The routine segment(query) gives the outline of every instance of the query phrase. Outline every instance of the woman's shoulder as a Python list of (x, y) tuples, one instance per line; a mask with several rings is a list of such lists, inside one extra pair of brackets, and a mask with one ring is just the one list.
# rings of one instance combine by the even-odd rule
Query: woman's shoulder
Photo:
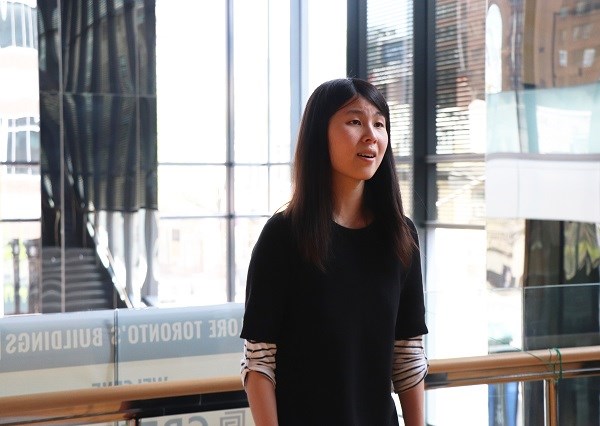
[(262, 230), (261, 235), (263, 237), (281, 239), (288, 239), (291, 234), (291, 221), (289, 217), (285, 213), (285, 211), (278, 211), (269, 218), (266, 222)]
[(278, 229), (282, 230), (286, 228), (290, 228), (291, 224), (291, 221), (285, 210), (283, 211), (278, 211), (271, 216), (267, 221), (264, 228), (269, 228)]
[(411, 231), (416, 232), (416, 227), (412, 219), (407, 216), (405, 216), (405, 219), (406, 223), (411, 230)]

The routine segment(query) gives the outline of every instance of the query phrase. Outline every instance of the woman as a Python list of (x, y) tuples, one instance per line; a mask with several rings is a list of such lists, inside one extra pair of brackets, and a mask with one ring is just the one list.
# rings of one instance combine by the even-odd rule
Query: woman
[(294, 192), (287, 208), (268, 220), (254, 248), (248, 271), (244, 323), (241, 336), (245, 341), (242, 375), (255, 425), (324, 425), (363, 426), (398, 425), (398, 419), (391, 393), (391, 381), (399, 395), (406, 426), (423, 425), (424, 378), (427, 371), (427, 360), (423, 350), (422, 335), (427, 333), (417, 232), (412, 222), (404, 215), (390, 142), (389, 108), (383, 96), (373, 85), (360, 79), (348, 78), (325, 82), (316, 89), (308, 100), (300, 127), (294, 165)]

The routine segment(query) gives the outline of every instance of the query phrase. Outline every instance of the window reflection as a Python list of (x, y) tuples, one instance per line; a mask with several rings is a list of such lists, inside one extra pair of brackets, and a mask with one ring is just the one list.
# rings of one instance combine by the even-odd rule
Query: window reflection
[(37, 299), (34, 293), (40, 279), (39, 266), (39, 245), (41, 234), (40, 218), (41, 214), (40, 193), (40, 126), (37, 37), (37, 10), (35, 1), (0, 1), (0, 254), (0, 315), (38, 312)]
[(35, 6), (35, 2), (25, 1), (2, 1), (0, 4), (0, 48), (11, 46), (37, 48), (37, 35)]
[[(499, 10), (501, 16), (502, 92), (488, 91), (488, 117), (493, 117), (488, 126), (488, 152), (557, 153), (579, 154), (600, 152), (600, 142), (594, 119), (600, 110), (600, 100), (597, 95), (600, 75), (600, 62), (597, 58), (598, 31), (594, 32), (594, 28), (600, 28), (600, 9), (595, 2), (553, 0), (541, 2), (510, 2), (499, 0), (491, 5), (488, 14), (488, 24), (493, 10)], [(509, 129), (516, 129), (520, 143), (509, 146), (496, 134), (506, 134)], [(497, 30), (497, 25), (487, 27), (488, 38)], [(490, 63), (486, 72), (493, 73)], [(525, 8), (524, 3), (533, 3)], [(517, 120), (512, 119), (515, 113)]]
[[(498, 91), (488, 90), (486, 98), (487, 120), (486, 195), (488, 243), (487, 260), (487, 280), (498, 300), (500, 294), (512, 293), (521, 287), (522, 336), (512, 333), (524, 350), (598, 344), (598, 323), (600, 257), (598, 231), (600, 220), (600, 175), (598, 171), (600, 148), (599, 118), (600, 110), (600, 66), (596, 52), (600, 38), (600, 5), (599, 1), (551, 0), (545, 1), (523, 0), (517, 1), (493, 0), (488, 13), (497, 8), (500, 15), (501, 86)], [(589, 424), (597, 422), (600, 409), (597, 398), (598, 379), (562, 381), (559, 387), (559, 424)], [(542, 387), (537, 383), (525, 383), (523, 389), (523, 423), (528, 424), (543, 424)], [(508, 317), (500, 318), (498, 329), (515, 329)], [(569, 397), (576, 394), (577, 400)]]

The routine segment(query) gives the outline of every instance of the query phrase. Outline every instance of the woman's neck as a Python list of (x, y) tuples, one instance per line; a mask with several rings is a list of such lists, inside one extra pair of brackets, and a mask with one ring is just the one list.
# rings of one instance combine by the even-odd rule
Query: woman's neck
[(355, 229), (365, 227), (370, 223), (371, 219), (370, 215), (364, 207), (363, 199), (364, 189), (364, 181), (360, 184), (353, 187), (338, 188), (334, 191), (333, 220), (338, 224), (345, 227)]

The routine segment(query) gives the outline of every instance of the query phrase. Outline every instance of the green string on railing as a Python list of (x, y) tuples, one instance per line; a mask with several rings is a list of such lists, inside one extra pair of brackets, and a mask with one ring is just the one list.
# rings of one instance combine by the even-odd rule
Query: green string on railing
[[(550, 371), (554, 373), (556, 382), (562, 380), (563, 376), (563, 372), (562, 355), (558, 347), (548, 348), (550, 354), (548, 363), (541, 358), (528, 351), (519, 348), (511, 345), (507, 345), (512, 349), (517, 352), (527, 353), (546, 365)], [(488, 340), (490, 340), (500, 344), (507, 344), (503, 340), (493, 338)], [(557, 361), (553, 360), (553, 352), (556, 353)]]
[(552, 359), (552, 351), (555, 351), (558, 358), (558, 375), (557, 372), (557, 363), (555, 362), (552, 364), (554, 373), (557, 375), (556, 381), (562, 380), (563, 376), (562, 354), (561, 353), (559, 349), (560, 348), (553, 347), (555, 348), (550, 348), (549, 351), (551, 352), (550, 356)]

